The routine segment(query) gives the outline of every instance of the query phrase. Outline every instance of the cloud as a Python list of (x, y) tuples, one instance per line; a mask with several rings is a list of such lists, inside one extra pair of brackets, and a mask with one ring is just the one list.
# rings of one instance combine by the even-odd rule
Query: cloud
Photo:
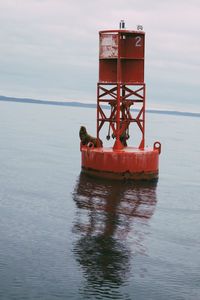
[[(200, 9), (199, 1), (170, 0), (166, 2), (155, 0), (150, 1), (120, 0), (104, 0), (100, 1), (88, 0), (83, 1), (55, 0), (1, 0), (0, 5), (1, 12), (0, 29), (1, 46), (0, 51), (0, 65), (1, 69), (0, 76), (1, 85), (0, 94), (29, 97), (52, 99), (75, 99), (96, 100), (96, 83), (98, 79), (98, 31), (106, 29), (117, 29), (120, 19), (125, 19), (128, 29), (136, 29), (136, 24), (143, 24), (146, 35), (146, 81), (148, 89), (148, 97), (153, 101), (167, 101), (172, 97), (177, 101), (186, 100), (190, 95), (190, 101), (198, 102), (198, 92), (200, 64), (199, 54), (200, 50), (200, 21), (199, 17)], [(192, 88), (192, 92), (189, 96), (187, 91)]]

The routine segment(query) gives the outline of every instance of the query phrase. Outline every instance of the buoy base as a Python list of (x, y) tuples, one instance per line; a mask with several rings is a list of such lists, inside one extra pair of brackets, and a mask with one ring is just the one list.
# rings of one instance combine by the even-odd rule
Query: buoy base
[(149, 172), (133, 173), (132, 174), (128, 172), (121, 173), (107, 172), (97, 170), (93, 170), (88, 168), (82, 167), (82, 172), (87, 174), (92, 177), (97, 177), (110, 179), (115, 180), (147, 180), (149, 181), (158, 180), (158, 171)]
[(125, 179), (136, 180), (154, 180), (158, 179), (159, 159), (159, 152), (157, 149), (147, 148), (141, 149), (134, 147), (126, 147), (122, 150), (116, 151), (109, 147), (99, 148), (90, 148), (90, 147), (81, 145), (82, 167), (82, 171), (94, 177), (101, 177), (105, 178), (121, 180)]

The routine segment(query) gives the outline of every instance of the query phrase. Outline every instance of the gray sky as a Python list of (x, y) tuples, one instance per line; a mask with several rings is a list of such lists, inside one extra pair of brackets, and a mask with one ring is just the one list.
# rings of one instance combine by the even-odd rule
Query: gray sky
[(30, 97), (38, 99), (67, 100), (83, 100), (96, 102), (96, 84), (98, 80), (98, 31), (105, 29), (117, 29), (120, 19), (125, 19), (127, 29), (136, 29), (136, 24), (142, 24), (146, 33), (146, 52), (145, 81), (147, 85), (147, 101), (151, 107), (160, 106), (166, 108), (170, 105), (181, 110), (184, 105), (192, 109), (200, 109), (199, 93), (200, 73), (200, 0), (170, 0), (166, 1), (158, 0), (103, 0), (99, 1), (91, 0), (0, 0), (0, 38), (1, 42), (0, 51), (0, 95), (22, 97)]

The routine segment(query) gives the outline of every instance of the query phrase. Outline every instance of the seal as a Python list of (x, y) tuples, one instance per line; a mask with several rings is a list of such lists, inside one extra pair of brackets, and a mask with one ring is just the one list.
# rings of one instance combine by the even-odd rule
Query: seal
[[(88, 134), (85, 126), (81, 126), (80, 128), (79, 135), (81, 141), (83, 145), (87, 145), (90, 141), (91, 142), (94, 144), (94, 147), (97, 147), (97, 138), (94, 137)], [(101, 146), (102, 148), (103, 144), (102, 141), (99, 139)]]

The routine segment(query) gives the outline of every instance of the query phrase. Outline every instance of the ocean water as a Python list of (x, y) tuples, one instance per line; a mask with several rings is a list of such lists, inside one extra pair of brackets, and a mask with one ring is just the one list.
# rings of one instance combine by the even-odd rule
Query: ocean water
[(150, 300), (175, 299), (200, 299), (200, 163), (200, 143), (199, 138), (200, 118), (172, 115), (146, 114), (146, 143), (150, 146), (157, 140), (162, 143), (162, 152), (160, 156), (160, 175), (157, 183), (119, 182), (90, 178), (80, 173), (81, 167), (78, 132), (81, 125), (86, 125), (90, 133), (95, 135), (96, 119), (96, 109), (7, 102), (0, 102), (0, 288), (0, 299), (48, 299), (146, 299)]

